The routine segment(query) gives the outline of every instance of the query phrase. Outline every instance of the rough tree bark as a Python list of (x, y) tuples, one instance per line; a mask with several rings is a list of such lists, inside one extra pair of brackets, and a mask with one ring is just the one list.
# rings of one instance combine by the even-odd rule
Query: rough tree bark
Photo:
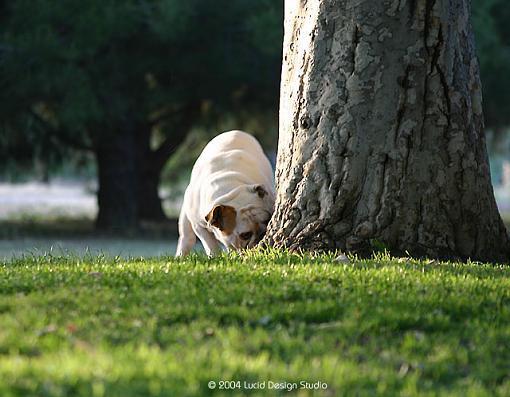
[(508, 259), (508, 238), (497, 209), (491, 184), (483, 127), (481, 87), (467, 0), (300, 0), (286, 0), (284, 54), (282, 74), (276, 208), (266, 236), (266, 243), (291, 248), (364, 251), (376, 242), (383, 243), (397, 253), (408, 253), (418, 256), (467, 258), (504, 261)]

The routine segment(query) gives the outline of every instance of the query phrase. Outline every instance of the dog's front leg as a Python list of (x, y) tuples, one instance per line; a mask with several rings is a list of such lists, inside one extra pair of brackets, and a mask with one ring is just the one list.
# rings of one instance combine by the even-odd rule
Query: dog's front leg
[(221, 247), (218, 241), (215, 237), (214, 234), (205, 229), (201, 228), (197, 228), (196, 233), (203, 245), (207, 255), (210, 257), (217, 255), (221, 252)]

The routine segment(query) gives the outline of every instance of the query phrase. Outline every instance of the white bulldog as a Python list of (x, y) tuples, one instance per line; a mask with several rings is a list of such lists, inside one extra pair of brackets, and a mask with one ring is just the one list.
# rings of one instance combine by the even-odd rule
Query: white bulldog
[(185, 192), (184, 199), (179, 218), (179, 238), (176, 256), (188, 255), (196, 241), (196, 235), (201, 241), (208, 256), (212, 256), (220, 252), (220, 243), (227, 249), (237, 250), (254, 247), (262, 238), (272, 214), (275, 200), (274, 180), (272, 168), (259, 143), (254, 137), (242, 131), (236, 130), (222, 133), (208, 143), (195, 163), (192, 172), (190, 182)]

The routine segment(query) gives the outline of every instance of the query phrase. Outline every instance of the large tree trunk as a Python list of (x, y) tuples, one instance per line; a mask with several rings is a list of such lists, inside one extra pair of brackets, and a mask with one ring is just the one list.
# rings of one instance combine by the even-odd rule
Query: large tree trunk
[(282, 75), (276, 209), (265, 239), (269, 244), (291, 248), (362, 251), (374, 244), (386, 244), (393, 252), (436, 257), (457, 257), (499, 261), (508, 259), (508, 238), (497, 209), (491, 184), (484, 136), (479, 73), (469, 15), (468, 0), (399, 0), (373, 1), (336, 0), (286, 0), (284, 55)]

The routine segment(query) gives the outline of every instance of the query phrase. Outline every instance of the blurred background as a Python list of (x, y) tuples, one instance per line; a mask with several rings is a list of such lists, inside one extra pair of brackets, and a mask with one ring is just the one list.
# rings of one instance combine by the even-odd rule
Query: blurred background
[[(283, 1), (271, 0), (89, 0), (85, 1), (17, 0), (0, 0), (0, 261), (23, 254), (62, 253), (137, 256), (173, 254), (175, 250), (178, 212), (193, 163), (203, 147), (212, 136), (229, 129), (243, 129), (257, 136), (273, 163), (276, 155), (279, 86), (283, 30)], [(510, 221), (510, 26), (510, 5), (507, 0), (472, 0), (472, 10), (484, 91), (486, 130), (493, 182), (499, 208), (506, 221)]]

